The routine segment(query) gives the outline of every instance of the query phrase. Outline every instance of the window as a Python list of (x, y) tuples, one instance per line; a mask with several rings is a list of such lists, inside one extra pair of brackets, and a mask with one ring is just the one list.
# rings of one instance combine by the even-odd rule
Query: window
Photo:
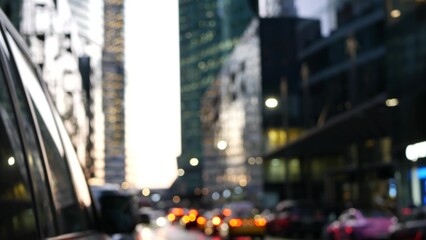
[(24, 86), (28, 92), (32, 103), (40, 130), (47, 159), (47, 164), (50, 171), (50, 177), (49, 181), (58, 222), (59, 234), (88, 230), (92, 227), (91, 215), (93, 212), (89, 207), (91, 205), (88, 188), (87, 183), (85, 186), (77, 185), (78, 194), (74, 188), (74, 184), (82, 184), (79, 177), (77, 182), (75, 176), (70, 176), (70, 168), (75, 171), (76, 165), (69, 166), (67, 161), (74, 161), (72, 153), (68, 152), (71, 150), (67, 141), (64, 149), (63, 143), (64, 139), (64, 131), (59, 132), (55, 118), (60, 119), (54, 115), (48, 101), (33, 69), (10, 35), (7, 36), (10, 42), (12, 51)]
[(4, 72), (3, 65), (0, 65), (1, 72), (0, 75), (0, 164), (0, 203), (1, 209), (0, 232), (0, 239), (34, 239), (38, 238), (34, 209), (32, 207), (32, 198), (24, 155), (22, 149), (22, 145), (20, 141), (16, 118), (13, 112), (13, 107), (8, 93), (4, 76)]

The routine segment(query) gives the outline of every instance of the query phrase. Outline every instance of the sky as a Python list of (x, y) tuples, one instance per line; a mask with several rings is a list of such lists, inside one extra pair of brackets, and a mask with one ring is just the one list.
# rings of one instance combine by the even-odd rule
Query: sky
[[(168, 188), (173, 182), (177, 176), (177, 158), (180, 154), (181, 149), (180, 124), (180, 104), (179, 41), (178, 0), (145, 1), (127, 0), (124, 5), (125, 9), (126, 99), (126, 128), (127, 158), (132, 164), (132, 174), (138, 178), (136, 180), (138, 187), (159, 188)], [(325, 36), (330, 30), (330, 16), (321, 13), (335, 0), (295, 0), (299, 16), (310, 18), (320, 18), (322, 22), (322, 29)]]
[(168, 188), (173, 182), (177, 176), (177, 158), (180, 154), (181, 149), (180, 126), (180, 98), (179, 39), (178, 16), (178, 1), (145, 1), (126, 0), (125, 5), (125, 30), (126, 100), (126, 125), (127, 159), (135, 164), (132, 173), (137, 177), (136, 182), (138, 187), (159, 188)]

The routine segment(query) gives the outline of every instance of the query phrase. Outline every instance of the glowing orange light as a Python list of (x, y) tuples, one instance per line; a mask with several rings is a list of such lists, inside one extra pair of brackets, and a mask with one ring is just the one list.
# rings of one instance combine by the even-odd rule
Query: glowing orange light
[(172, 213), (176, 215), (177, 216), (181, 216), (185, 213), (184, 212), (182, 208), (173, 208), (172, 211)]
[(207, 220), (203, 217), (199, 217), (197, 220), (197, 223), (200, 225), (205, 225), (206, 221)]
[(197, 216), (198, 215), (198, 211), (196, 209), (192, 209), (189, 211), (189, 215), (192, 215)]
[(242, 220), (240, 219), (232, 219), (229, 221), (229, 225), (232, 227), (240, 227), (242, 224)]
[(186, 215), (182, 217), (182, 222), (186, 224), (190, 221), (190, 220), (189, 216), (186, 216)]
[(232, 213), (232, 211), (230, 209), (226, 208), (222, 211), (222, 214), (227, 217), (231, 215)]
[(169, 220), (170, 221), (172, 222), (176, 220), (176, 216), (172, 213), (169, 213), (167, 217)]
[(255, 225), (259, 227), (262, 227), (266, 225), (266, 220), (263, 218), (257, 218), (259, 219), (255, 219)]
[(189, 214), (189, 219), (192, 223), (193, 222), (196, 220), (196, 215), (191, 214), (190, 216)]

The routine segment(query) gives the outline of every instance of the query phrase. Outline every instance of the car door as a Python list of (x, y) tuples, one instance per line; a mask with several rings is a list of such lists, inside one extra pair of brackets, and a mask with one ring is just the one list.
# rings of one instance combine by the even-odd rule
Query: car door
[[(8, 158), (7, 163), (12, 162), (21, 170), (21, 175), (20, 187), (27, 198), (25, 212), (29, 216), (24, 216), (22, 222), (32, 227), (28, 234), (21, 237), (19, 230), (12, 231), (11, 239), (39, 239), (43, 238), (64, 239), (104, 239), (108, 236), (97, 232), (98, 224), (88, 187), (70, 140), (55, 109), (40, 78), (36, 68), (30, 59), (22, 40), (2, 12), (0, 16), (2, 25), (0, 38), (2, 67), (4, 80), (9, 94), (10, 106), (3, 104), (3, 108), (10, 109), (16, 116), (8, 114), (8, 118), (14, 120), (8, 124), (16, 127), (9, 129), (5, 123), (3, 128), (9, 130), (10, 135), (18, 139), (19, 146), (8, 144), (9, 148), (15, 148), (17, 153)], [(10, 232), (9, 224), (5, 226), (4, 235)], [(20, 217), (21, 215), (14, 216), (12, 212), (10, 217)], [(0, 239), (10, 239), (10, 237), (2, 238), (0, 234)], [(20, 229), (20, 225), (13, 228)]]

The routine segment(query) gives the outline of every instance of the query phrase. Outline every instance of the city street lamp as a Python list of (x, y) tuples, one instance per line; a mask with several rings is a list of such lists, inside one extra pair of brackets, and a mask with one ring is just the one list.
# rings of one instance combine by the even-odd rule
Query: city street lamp
[(277, 107), (278, 105), (278, 100), (276, 98), (272, 97), (268, 98), (265, 101), (265, 106), (270, 109), (273, 109)]

